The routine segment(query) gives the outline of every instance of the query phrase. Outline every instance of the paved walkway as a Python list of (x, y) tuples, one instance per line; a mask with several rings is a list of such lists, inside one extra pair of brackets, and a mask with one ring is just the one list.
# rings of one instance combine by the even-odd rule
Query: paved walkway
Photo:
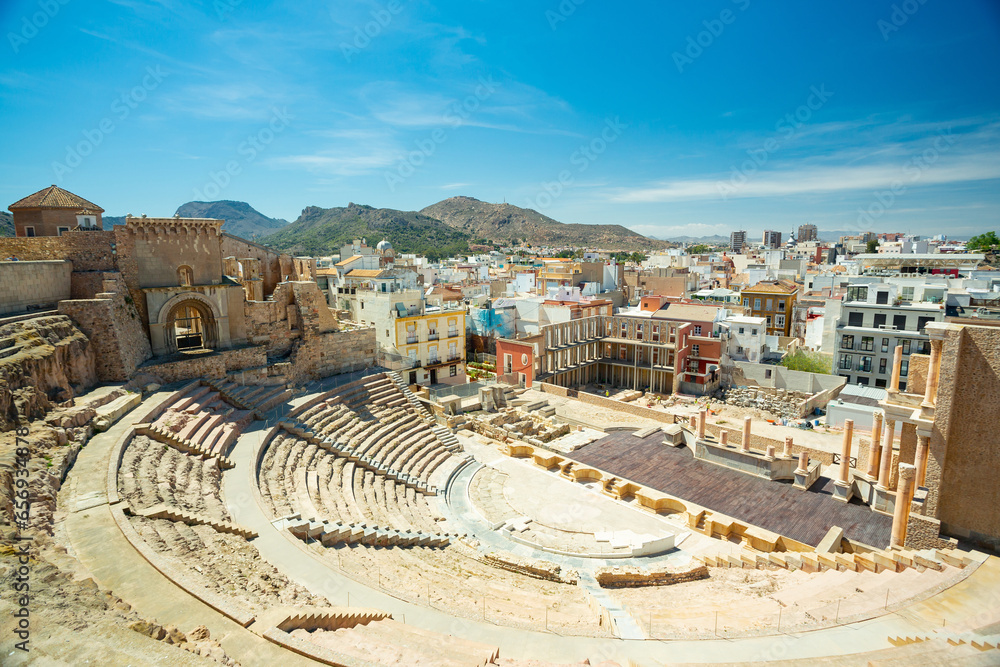
[(151, 408), (166, 399), (173, 392), (163, 392), (154, 395), (103, 434), (95, 435), (81, 451), (61, 493), (69, 493), (64, 506), (69, 512), (65, 520), (73, 554), (87, 568), (98, 583), (126, 601), (140, 614), (161, 624), (171, 624), (186, 632), (201, 624), (208, 627), (212, 637), (220, 642), (228, 654), (243, 665), (315, 665), (312, 661), (280, 648), (217, 612), (176, 586), (148, 563), (128, 542), (113, 519), (107, 500), (106, 480), (111, 450), (118, 439), (135, 423), (141, 423)]
[[(934, 632), (946, 612), (946, 622), (960, 627), (990, 624), (983, 611), (999, 609), (1000, 561), (992, 559), (959, 585), (909, 609), (869, 621), (801, 634), (728, 640), (663, 642), (591, 639), (520, 630), (460, 619), (438, 610), (411, 604), (360, 584), (332, 570), (299, 541), (278, 531), (252, 497), (254, 471), (251, 462), (254, 445), (262, 436), (264, 424), (256, 421), (238, 442), (230, 456), (237, 466), (224, 474), (224, 492), (231, 511), (239, 522), (261, 533), (252, 543), (263, 557), (291, 579), (337, 604), (371, 606), (391, 612), (396, 619), (427, 629), (499, 646), (504, 657), (549, 660), (554, 662), (615, 660), (624, 663), (628, 658), (646, 665), (670, 662), (718, 662), (734, 660), (799, 659), (877, 650), (889, 647), (887, 636)], [(120, 533), (105, 502), (98, 504), (105, 482), (110, 448), (129, 425), (139, 422), (151, 406), (165, 399), (166, 393), (152, 397), (106, 433), (95, 436), (79, 456), (62, 493), (69, 493), (65, 507), (76, 508), (76, 500), (84, 498), (87, 508), (71, 512), (66, 520), (72, 550), (102, 586), (110, 589), (134, 606), (137, 613), (186, 629), (204, 623), (232, 657), (245, 665), (310, 665), (304, 658), (275, 646), (210, 609), (174, 585), (142, 559)]]

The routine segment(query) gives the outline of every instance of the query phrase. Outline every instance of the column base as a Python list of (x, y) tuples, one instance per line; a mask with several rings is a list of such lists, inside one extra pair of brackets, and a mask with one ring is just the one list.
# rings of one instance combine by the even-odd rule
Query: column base
[(842, 482), (838, 480), (834, 483), (833, 492), (833, 499), (843, 502), (849, 502), (853, 496), (853, 484), (846, 482)]

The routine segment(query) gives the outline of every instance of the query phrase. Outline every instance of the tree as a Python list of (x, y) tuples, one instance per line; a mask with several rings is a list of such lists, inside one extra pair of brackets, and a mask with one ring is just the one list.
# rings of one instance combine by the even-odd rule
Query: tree
[(629, 256), (629, 260), (635, 264), (639, 264), (644, 261), (648, 258), (646, 254), (642, 252), (637, 251), (632, 253)]
[(792, 354), (787, 355), (781, 360), (781, 365), (791, 370), (808, 372), (822, 374), (832, 374), (832, 364), (830, 360), (816, 353), (812, 353), (801, 350), (797, 350)]
[(997, 248), (1000, 244), (1000, 239), (995, 231), (991, 231), (971, 238), (966, 245), (967, 250), (988, 250)]
[(709, 246), (704, 244), (698, 244), (688, 248), (688, 254), (693, 255), (704, 254), (709, 252), (710, 250)]
[(878, 252), (877, 248), (878, 248), (879, 243), (877, 239), (870, 239), (867, 243), (866, 253), (870, 254), (874, 254)]

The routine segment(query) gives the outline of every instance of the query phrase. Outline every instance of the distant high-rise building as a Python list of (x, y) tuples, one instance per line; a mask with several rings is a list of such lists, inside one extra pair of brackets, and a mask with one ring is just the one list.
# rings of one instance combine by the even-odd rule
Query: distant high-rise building
[(764, 231), (763, 236), (763, 246), (768, 249), (777, 249), (781, 247), (782, 233), (777, 231)]
[(731, 242), (731, 250), (735, 253), (741, 253), (746, 243), (746, 231), (733, 231), (730, 238)]
[(810, 224), (800, 225), (798, 229), (798, 237), (797, 239), (799, 242), (818, 241), (818, 230), (816, 225)]

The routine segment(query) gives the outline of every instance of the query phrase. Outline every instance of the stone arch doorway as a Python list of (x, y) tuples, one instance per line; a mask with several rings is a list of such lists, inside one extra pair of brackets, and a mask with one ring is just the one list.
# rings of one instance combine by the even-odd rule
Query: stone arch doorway
[(211, 307), (201, 300), (190, 298), (176, 303), (168, 312), (165, 323), (164, 335), (166, 349), (169, 354), (181, 350), (204, 349), (214, 349), (218, 343), (218, 325)]

